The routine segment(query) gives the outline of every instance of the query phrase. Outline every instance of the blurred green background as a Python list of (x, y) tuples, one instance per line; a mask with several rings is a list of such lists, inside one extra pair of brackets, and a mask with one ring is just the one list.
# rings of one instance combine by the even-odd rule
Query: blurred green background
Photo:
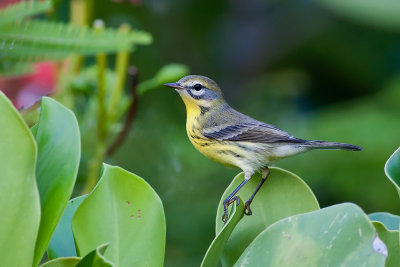
[[(385, 177), (383, 170), (385, 162), (400, 143), (400, 5), (396, 0), (374, 1), (370, 0), (276, 1), (220, 1), (148, 0), (117, 1), (103, 0), (95, 3), (94, 18), (102, 18), (108, 26), (117, 26), (126, 21), (134, 28), (146, 30), (153, 35), (154, 43), (149, 46), (139, 47), (132, 56), (131, 63), (138, 66), (140, 80), (150, 78), (163, 65), (177, 61), (188, 66), (192, 73), (208, 76), (218, 82), (232, 107), (259, 120), (275, 125), (300, 138), (345, 142), (361, 146), (365, 149), (360, 152), (336, 151), (315, 151), (280, 161), (275, 164), (297, 174), (307, 182), (316, 195), (322, 207), (343, 202), (357, 202), (366, 212), (385, 211), (399, 214), (399, 205), (395, 189)], [(151, 91), (140, 98), (137, 115), (127, 141), (107, 163), (118, 165), (145, 178), (155, 189), (163, 201), (167, 222), (167, 237), (166, 266), (195, 266), (199, 264), (215, 233), (215, 215), (220, 196), (239, 170), (226, 168), (207, 159), (194, 149), (187, 137), (185, 128), (186, 110), (176, 91), (166, 88)], [(67, 20), (68, 1), (58, 1), (58, 9)]]

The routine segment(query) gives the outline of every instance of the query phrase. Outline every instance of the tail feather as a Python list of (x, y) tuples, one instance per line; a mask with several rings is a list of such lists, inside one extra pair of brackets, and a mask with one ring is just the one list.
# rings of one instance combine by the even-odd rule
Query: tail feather
[(320, 149), (339, 149), (355, 151), (361, 151), (362, 149), (363, 148), (355, 145), (353, 145), (344, 143), (330, 142), (322, 141), (318, 140), (314, 140), (312, 141), (308, 141), (303, 145), (309, 146), (313, 148)]

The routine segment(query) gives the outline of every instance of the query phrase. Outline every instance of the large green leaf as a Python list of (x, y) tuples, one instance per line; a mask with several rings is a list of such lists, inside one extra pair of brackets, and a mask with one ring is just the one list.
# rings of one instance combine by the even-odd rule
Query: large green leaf
[(216, 236), (209, 247), (204, 257), (202, 262), (201, 267), (210, 267), (217, 266), (220, 260), (221, 255), (223, 251), (225, 244), (227, 241), (238, 222), (241, 220), (244, 215), (244, 204), (243, 200), (239, 198), (239, 203), (237, 207), (235, 203), (231, 205), (232, 209), (232, 213), (228, 221), (221, 230)]
[(396, 30), (400, 30), (400, 2), (396, 0), (378, 0), (380, 1), (372, 0), (322, 0), (315, 2), (321, 4), (342, 16), (345, 16), (352, 20), (358, 21), (369, 25), (383, 27), (389, 29)]
[(38, 148), (38, 157), (36, 169), (36, 175), (37, 183), (40, 195), (41, 207), (41, 218), (40, 227), (35, 249), (34, 265), (38, 265), (46, 249), (52, 235), (71, 195), (75, 182), (79, 165), (80, 157), (80, 136), (78, 123), (73, 113), (51, 98), (44, 97), (42, 99), (40, 117), (35, 136)]
[(371, 221), (377, 221), (382, 223), (387, 229), (392, 230), (399, 230), (400, 218), (400, 216), (395, 215), (385, 212), (377, 212), (368, 215)]
[(77, 257), (66, 257), (64, 258), (59, 258), (52, 260), (49, 261), (39, 266), (42, 267), (75, 267), (80, 262), (81, 258)]
[[(273, 223), (281, 219), (292, 215), (311, 211), (319, 209), (318, 202), (309, 187), (296, 175), (283, 169), (271, 167), (269, 176), (267, 180), (256, 196), (251, 206), (253, 212), (253, 216), (247, 216), (238, 223), (227, 243), (223, 253), (222, 262), (224, 266), (232, 266), (237, 260), (244, 250), (260, 232)], [(243, 174), (238, 174), (226, 190), (221, 199), (217, 213), (216, 222), (216, 232), (218, 233), (223, 225), (222, 219), (223, 209), (222, 202), (243, 180)], [(261, 177), (255, 174), (251, 179), (238, 193), (245, 201), (249, 198), (260, 181)]]
[(161, 200), (152, 188), (141, 178), (118, 167), (109, 166), (105, 164), (102, 177), (96, 187), (83, 202), (76, 212), (72, 221), (72, 227), (79, 255), (85, 255), (101, 244), (111, 243), (105, 254), (105, 257), (121, 267), (126, 266), (162, 266), (164, 260), (165, 238), (165, 218)]
[(89, 267), (87, 266), (96, 267), (114, 267), (115, 265), (103, 256), (109, 244), (107, 243), (108, 244), (103, 244), (97, 247), (96, 249), (89, 253), (84, 257), (82, 259), (77, 266), (78, 267)]
[(73, 199), (69, 201), (64, 211), (52, 236), (47, 250), (48, 256), (51, 260), (59, 257), (66, 257), (77, 256), (76, 251), (74, 239), (71, 226), (73, 217), (76, 211), (87, 195), (85, 195)]
[(391, 156), (387, 161), (384, 168), (386, 175), (396, 188), (400, 196), (400, 146)]
[(36, 147), (33, 137), (29, 129), (11, 103), (4, 94), (0, 91), (0, 151), (1, 155), (0, 166), (0, 238), (1, 266), (32, 266), (36, 238), (38, 233), (40, 218), (40, 205), (39, 194), (36, 185), (35, 175)]
[(388, 230), (385, 226), (385, 225), (380, 222), (373, 222), (373, 224), (378, 234), (382, 241), (386, 244), (388, 251), (388, 257), (386, 263), (386, 267), (395, 267), (399, 265), (400, 261), (400, 250), (399, 235), (399, 231), (394, 231)]
[(373, 226), (360, 208), (354, 204), (346, 203), (303, 214), (291, 216), (272, 225), (260, 234), (241, 255), (235, 266), (267, 266), (271, 267), (278, 266), (368, 266), (375, 267), (384, 266), (388, 251), (384, 243), (379, 239)]

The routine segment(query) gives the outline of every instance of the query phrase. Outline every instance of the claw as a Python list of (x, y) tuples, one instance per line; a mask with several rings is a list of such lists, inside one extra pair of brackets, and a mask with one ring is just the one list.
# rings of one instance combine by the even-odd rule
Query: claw
[(240, 202), (240, 200), (238, 196), (236, 196), (232, 198), (230, 202), (229, 200), (229, 204), (227, 205), (229, 205), (236, 201), (236, 206), (238, 206)]
[(226, 224), (229, 218), (227, 213), (225, 210), (224, 213), (222, 217), (222, 222), (223, 220), (224, 226)]
[(245, 215), (249, 216), (253, 214), (252, 213), (250, 206), (251, 202), (247, 201), (245, 204), (245, 209), (244, 211)]
[(224, 210), (224, 212), (222, 217), (222, 221), (223, 221), (225, 225), (229, 219), (228, 210), (229, 205), (230, 205), (236, 201), (236, 206), (238, 206), (240, 202), (240, 200), (238, 196), (236, 196), (226, 201), (225, 200), (223, 204)]

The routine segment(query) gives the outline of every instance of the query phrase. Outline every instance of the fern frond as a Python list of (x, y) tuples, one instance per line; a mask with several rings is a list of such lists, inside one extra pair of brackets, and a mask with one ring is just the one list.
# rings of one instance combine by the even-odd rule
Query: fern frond
[(91, 28), (56, 22), (33, 20), (32, 21), (22, 22), (0, 30), (0, 60), (10, 60), (8, 61), (21, 60), (37, 61), (46, 60), (56, 60), (64, 58), (72, 54), (89, 55), (94, 55), (98, 53), (111, 53), (119, 51), (132, 51), (136, 45), (143, 45), (151, 43), (152, 39), (150, 34), (140, 31), (131, 31), (127, 33), (123, 33), (113, 29), (105, 29), (101, 32), (97, 32)]
[(0, 77), (3, 76), (8, 76), (6, 77), (21, 75), (31, 73), (34, 69), (32, 64), (20, 62), (16, 63), (14, 62), (4, 61), (0, 61)]
[(23, 1), (15, 4), (11, 4), (4, 8), (0, 9), (0, 27), (4, 27), (4, 26), (21, 20), (29, 16), (33, 16), (47, 11), (52, 8), (52, 4), (51, 0), (46, 0), (42, 1)]

